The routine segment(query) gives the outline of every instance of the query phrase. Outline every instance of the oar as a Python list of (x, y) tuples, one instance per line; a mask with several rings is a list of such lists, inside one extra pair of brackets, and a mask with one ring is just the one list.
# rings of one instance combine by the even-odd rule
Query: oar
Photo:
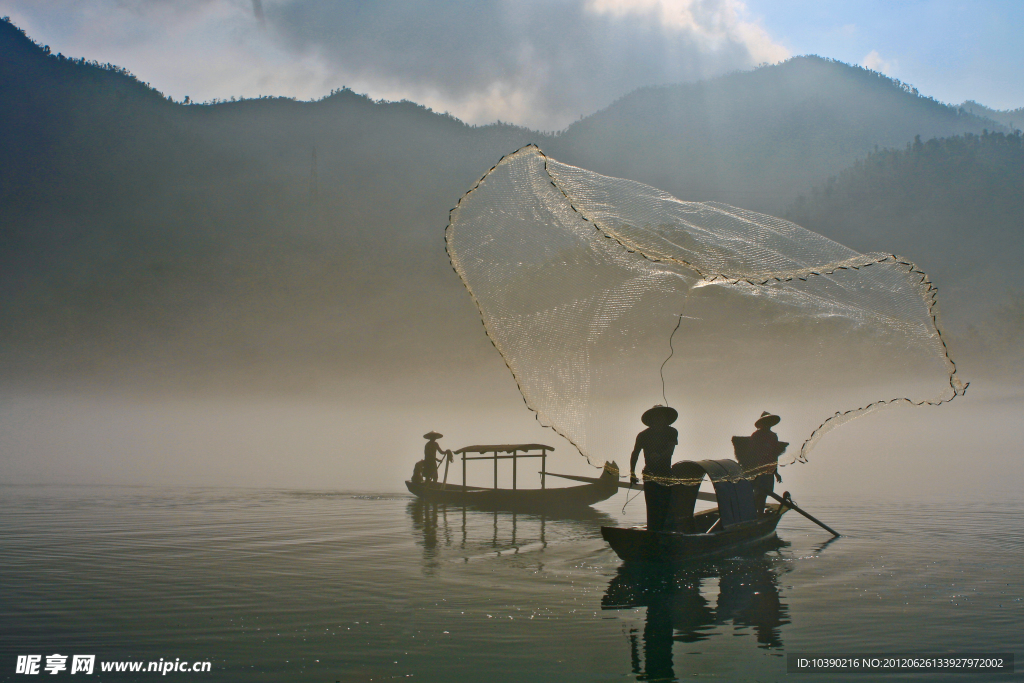
[(841, 535), (836, 531), (796, 505), (792, 500), (788, 491), (781, 497), (773, 492), (761, 490), (764, 493), (797, 512), (831, 533), (837, 538)]

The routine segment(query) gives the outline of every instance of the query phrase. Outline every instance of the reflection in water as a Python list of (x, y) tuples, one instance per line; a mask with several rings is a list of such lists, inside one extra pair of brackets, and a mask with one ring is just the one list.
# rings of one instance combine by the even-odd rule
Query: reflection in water
[(587, 507), (574, 512), (551, 515), (487, 511), (426, 501), (415, 498), (406, 506), (418, 544), (423, 548), (423, 568), (430, 575), (439, 565), (439, 555), (442, 549), (453, 549), (461, 552), (465, 561), (483, 552), (502, 554), (509, 552), (515, 553), (525, 548), (547, 548), (550, 524), (560, 524), (559, 532), (565, 534), (571, 529), (584, 530), (587, 535), (598, 535), (600, 526), (614, 523), (613, 519), (605, 513)]
[(814, 553), (815, 555), (819, 554), (832, 544), (834, 542), (841, 538), (840, 536), (834, 536), (823, 542), (814, 547), (815, 552)]
[(444, 545), (451, 545), (451, 536), (447, 518), (447, 510), (445, 506), (416, 499), (408, 505), (408, 511), (415, 531), (418, 537), (422, 537), (423, 559), (424, 572), (432, 574), (437, 565), (438, 530), (440, 526)]
[[(734, 632), (753, 628), (760, 649), (782, 649), (781, 626), (788, 623), (788, 611), (780, 596), (778, 584), (779, 575), (790, 569), (762, 555), (688, 566), (623, 565), (610, 583), (602, 600), (602, 609), (647, 608), (642, 638), (642, 656), (635, 629), (630, 635), (632, 668), (639, 680), (674, 681), (673, 646), (675, 642), (693, 643), (709, 639), (724, 625), (732, 624)], [(718, 583), (718, 597), (714, 605), (709, 601), (707, 587), (715, 578)]]

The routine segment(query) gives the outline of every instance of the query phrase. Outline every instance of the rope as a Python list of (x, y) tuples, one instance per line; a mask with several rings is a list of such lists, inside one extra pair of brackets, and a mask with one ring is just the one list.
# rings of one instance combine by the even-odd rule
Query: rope
[(632, 491), (633, 481), (631, 477), (629, 489), (628, 487), (627, 491), (627, 497), (622, 509), (621, 513), (625, 515), (625, 510), (627, 505), (631, 502), (643, 492), (642, 490), (638, 490), (637, 494), (635, 494), (631, 499), (629, 496), (631, 489)]
[(676, 332), (679, 329), (683, 316), (681, 312), (678, 317), (677, 323), (671, 334), (669, 339), (670, 353), (661, 366), (660, 371), (662, 390), (664, 405), (669, 405), (666, 395), (664, 371), (665, 366), (674, 354), (673, 338)]

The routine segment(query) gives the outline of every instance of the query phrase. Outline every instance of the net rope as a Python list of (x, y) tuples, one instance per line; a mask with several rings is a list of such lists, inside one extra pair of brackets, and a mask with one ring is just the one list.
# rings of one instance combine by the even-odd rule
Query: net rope
[[(941, 405), (966, 392), (938, 325), (936, 289), (925, 273), (909, 260), (885, 252), (862, 254), (788, 221), (715, 202), (688, 202), (638, 182), (605, 176), (555, 161), (532, 144), (502, 158), (453, 207), (445, 234), (449, 259), (476, 304), (487, 335), (510, 369), (525, 402), (540, 422), (568, 440), (591, 464), (629, 449), (640, 411), (666, 398), (666, 382), (681, 414), (695, 416), (759, 400), (793, 405), (811, 398), (791, 422), (808, 436), (779, 463), (803, 462), (817, 442), (830, 430), (882, 407), (898, 404)], [(876, 398), (883, 390), (896, 398)]]

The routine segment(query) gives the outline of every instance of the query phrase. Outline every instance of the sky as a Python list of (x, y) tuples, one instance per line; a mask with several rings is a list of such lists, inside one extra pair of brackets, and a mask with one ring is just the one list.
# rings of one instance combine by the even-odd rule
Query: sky
[(576, 119), (594, 113), (639, 87), (691, 81), (814, 53), (871, 68), (916, 86), (923, 94), (954, 105), (970, 99), (1000, 110), (1024, 106), (1024, 83), (1018, 68), (1024, 61), (1024, 42), (1017, 33), (1024, 22), (1024, 2), (985, 0), (966, 2), (939, 0), (901, 2), (813, 0), (613, 0), (339, 0), (0, 0), (0, 16), (8, 16), (32, 38), (56, 52), (119, 65), (175, 100), (205, 101), (265, 95), (318, 99), (343, 86), (380, 100), (408, 99), (474, 124), (504, 121), (548, 131), (562, 129)]

